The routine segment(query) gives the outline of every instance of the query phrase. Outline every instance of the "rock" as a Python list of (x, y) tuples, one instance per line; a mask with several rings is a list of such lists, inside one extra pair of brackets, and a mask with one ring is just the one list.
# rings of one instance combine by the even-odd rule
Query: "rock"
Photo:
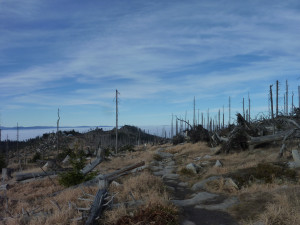
[(195, 158), (194, 157), (194, 161), (198, 161), (202, 158), (200, 156)]
[(183, 221), (182, 225), (197, 225), (193, 222), (188, 220), (184, 220), (186, 221)]
[(185, 182), (182, 182), (178, 183), (178, 186), (183, 187), (187, 187), (188, 185), (189, 184)]
[(113, 181), (112, 180), (111, 185), (117, 187), (121, 185), (121, 184), (115, 181)]
[(168, 166), (174, 166), (175, 165), (175, 161), (172, 160), (168, 162), (165, 164)]
[(173, 192), (175, 192), (175, 188), (167, 185), (166, 187), (168, 191)]
[(192, 186), (192, 190), (194, 191), (203, 190), (205, 189), (205, 184), (210, 181), (216, 180), (220, 178), (220, 176), (214, 176), (210, 177), (197, 183), (196, 183)]
[(230, 188), (231, 187), (232, 187), (237, 190), (239, 189), (236, 183), (230, 178), (225, 178), (225, 186)]
[(171, 179), (172, 180), (180, 178), (179, 177), (179, 175), (177, 174), (165, 174), (165, 176), (164, 174), (162, 178), (165, 179)]
[(159, 164), (159, 162), (155, 160), (154, 160), (148, 164), (151, 166), (158, 166)]
[(158, 166), (151, 166), (150, 169), (152, 172), (156, 172), (164, 169)]
[(205, 159), (210, 159), (212, 157), (210, 155), (206, 155), (202, 158)]
[(198, 170), (198, 167), (193, 163), (188, 163), (190, 164), (186, 165), (186, 169), (190, 170), (195, 174), (197, 174)]
[(203, 161), (205, 162), (201, 162), (200, 165), (202, 166), (206, 166), (210, 164), (210, 162), (208, 161)]
[(206, 192), (201, 192), (197, 194), (192, 198), (191, 199), (177, 200), (172, 200), (173, 203), (178, 206), (183, 207), (196, 205), (201, 203), (210, 199), (212, 199), (218, 196), (218, 195)]
[(174, 155), (170, 153), (157, 151), (156, 154), (162, 158), (164, 159), (168, 158), (172, 158), (173, 156)]
[(217, 160), (215, 164), (215, 167), (223, 167), (223, 163), (219, 160)]
[(234, 205), (238, 203), (239, 201), (237, 197), (232, 197), (227, 199), (223, 202), (218, 204), (206, 205), (208, 204), (203, 205), (201, 204), (194, 207), (197, 208), (198, 208), (210, 210), (223, 210), (223, 211)]

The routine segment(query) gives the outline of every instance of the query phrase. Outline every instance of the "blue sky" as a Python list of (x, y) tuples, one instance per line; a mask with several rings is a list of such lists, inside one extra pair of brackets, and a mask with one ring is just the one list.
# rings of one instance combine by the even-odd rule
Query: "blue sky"
[(115, 113), (114, 95), (117, 88), (120, 93), (119, 118), (120, 124), (143, 125), (157, 125), (170, 124), (172, 114), (184, 117), (186, 109), (188, 117), (192, 121), (193, 98), (196, 97), (196, 108), (205, 113), (209, 107), (212, 116), (224, 105), (227, 120), (228, 96), (232, 98), (232, 115), (241, 110), (243, 97), (247, 98), (249, 91), (252, 104), (252, 115), (262, 112), (268, 114), (268, 90), (270, 85), (280, 80), (280, 102), (282, 106), (286, 78), (289, 82), (289, 90), (295, 92), (295, 103), (298, 97), (297, 90), (300, 74), (300, 1), (238, 1), (232, 0), (200, 1), (149, 1), (95, 0), (85, 1), (63, 0), (1, 0), (0, 5), (0, 101), (1, 125), (6, 126), (14, 126), (18, 123), (23, 126), (46, 125), (56, 125), (58, 107), (61, 112), (61, 125), (114, 125)]

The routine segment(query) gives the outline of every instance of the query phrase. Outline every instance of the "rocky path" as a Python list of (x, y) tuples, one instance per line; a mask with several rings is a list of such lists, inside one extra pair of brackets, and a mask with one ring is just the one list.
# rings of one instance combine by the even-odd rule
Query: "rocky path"
[(166, 152), (162, 149), (158, 149), (156, 153), (161, 160), (159, 161), (154, 161), (150, 167), (154, 175), (162, 177), (164, 182), (168, 188), (173, 194), (173, 203), (181, 208), (182, 212), (180, 222), (183, 225), (233, 225), (237, 224), (229, 214), (225, 212), (226, 209), (234, 204), (236, 204), (238, 200), (234, 197), (229, 198), (225, 196), (207, 192), (201, 188), (205, 182), (202, 181), (190, 188), (188, 184), (180, 181), (179, 176), (176, 172), (177, 170), (177, 166), (174, 159), (174, 155)]

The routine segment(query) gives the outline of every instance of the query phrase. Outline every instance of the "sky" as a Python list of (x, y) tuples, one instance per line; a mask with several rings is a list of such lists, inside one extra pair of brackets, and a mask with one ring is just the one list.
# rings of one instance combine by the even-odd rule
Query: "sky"
[(172, 114), (184, 118), (186, 111), (188, 120), (193, 120), (193, 99), (196, 98), (196, 114), (209, 110), (212, 117), (224, 106), (226, 122), (228, 118), (228, 98), (231, 97), (231, 116), (233, 121), (236, 112), (241, 112), (243, 96), (247, 101), (249, 92), (251, 103), (251, 119), (260, 114), (268, 115), (268, 98), (269, 86), (280, 80), (279, 103), (282, 110), (286, 79), (289, 85), (289, 103), (291, 104), (293, 91), (295, 104), (298, 107), (298, 87), (300, 75), (300, 1), (278, 1), (196, 0), (158, 0), (91, 0), (85, 1), (63, 0), (0, 0), (0, 102), (1, 126), (9, 126), (56, 126), (58, 107), (60, 111), (60, 126), (99, 125), (115, 125), (115, 100), (116, 88), (119, 92), (119, 125), (165, 125), (171, 123)]

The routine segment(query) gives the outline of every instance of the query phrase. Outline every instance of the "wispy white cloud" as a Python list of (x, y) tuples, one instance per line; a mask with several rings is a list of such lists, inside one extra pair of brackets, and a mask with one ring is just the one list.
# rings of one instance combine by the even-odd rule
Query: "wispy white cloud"
[[(260, 92), (263, 81), (268, 83), (275, 79), (279, 79), (283, 74), (294, 80), (299, 70), (300, 46), (299, 42), (300, 34), (299, 26), (300, 18), (299, 7), (296, 2), (264, 1), (239, 2), (233, 1), (163, 1), (151, 2), (141, 1), (126, 3), (119, 1), (110, 2), (106, 1), (78, 4), (67, 0), (62, 3), (58, 1), (44, 2), (33, 0), (23, 2), (15, 0), (0, 2), (0, 43), (0, 96), (10, 99), (5, 101), (7, 106), (11, 103), (36, 104), (52, 106), (56, 104), (71, 105), (100, 104), (109, 105), (116, 88), (120, 91), (123, 99), (136, 101), (149, 98), (162, 99), (176, 104), (187, 103), (190, 96), (196, 95), (198, 99), (212, 98), (224, 95), (230, 95), (238, 98), (246, 93), (254, 90)], [(58, 88), (67, 90), (65, 94), (54, 92)], [(73, 80), (73, 86), (69, 87), (65, 80)], [(69, 4), (70, 10), (66, 8)]]

